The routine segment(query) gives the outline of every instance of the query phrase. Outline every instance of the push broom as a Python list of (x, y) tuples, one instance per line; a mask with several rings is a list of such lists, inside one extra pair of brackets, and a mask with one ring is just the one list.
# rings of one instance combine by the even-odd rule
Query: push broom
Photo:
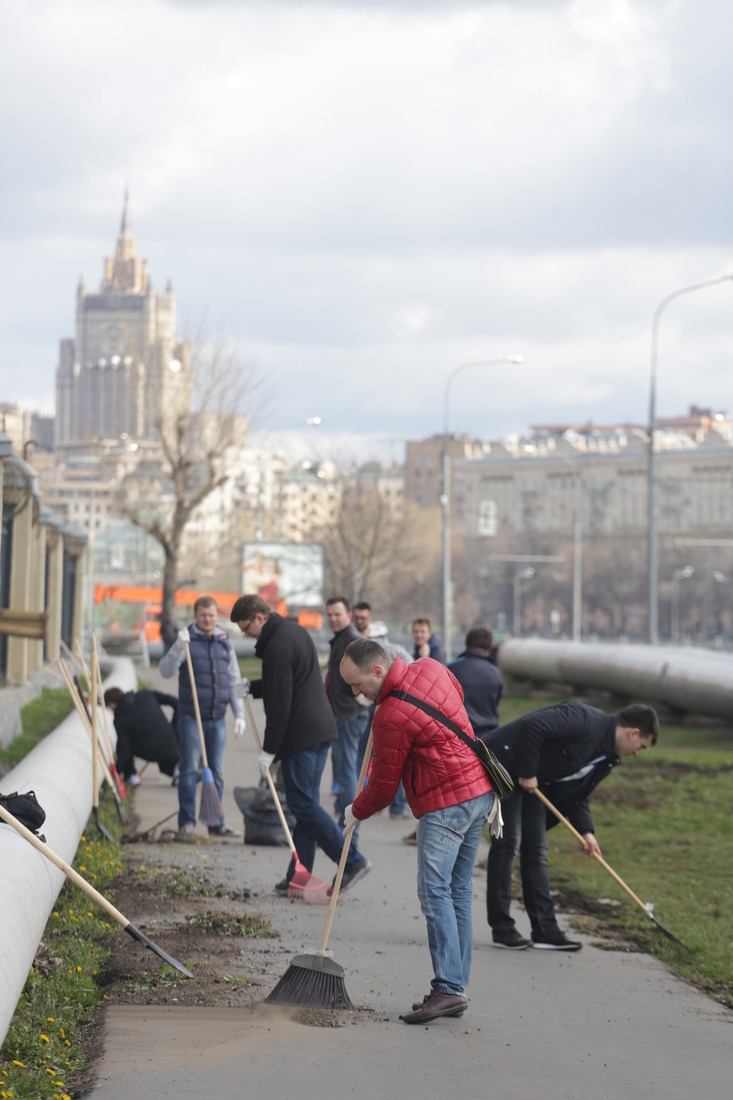
[[(288, 885), (288, 898), (306, 901), (311, 904), (329, 904), (330, 900), (327, 894), (328, 884), (316, 878), (300, 861), (272, 776), (268, 770), (266, 778), (295, 866), (293, 875)], [(257, 749), (261, 753), (262, 748), (249, 698), (245, 696), (244, 700)]]
[[(269, 1003), (277, 1003), (331, 1009), (354, 1008), (345, 986), (345, 972), (343, 967), (333, 959), (332, 953), (326, 950), (350, 845), (354, 826), (346, 833), (336, 876), (334, 882), (323, 934), (318, 950), (295, 956), (286, 972), (265, 1000)], [(371, 728), (358, 780), (356, 794), (360, 793), (363, 788), (372, 748), (372, 734)]]
[(189, 645), (186, 641), (185, 649), (200, 746), (202, 761), (202, 781), (201, 802), (199, 819), (205, 823), (210, 829), (220, 826), (224, 817), (222, 805), (214, 781), (213, 772), (209, 769), (199, 703)]
[[(653, 912), (653, 903), (644, 903), (640, 899), (605, 860), (598, 852), (594, 851), (593, 855), (603, 867), (631, 898), (654, 923), (664, 935), (692, 954), (692, 950), (662, 925)], [(570, 822), (550, 801), (537, 787), (534, 792), (545, 806), (576, 838), (585, 850), (588, 847), (583, 837), (573, 826)]]
[(10, 825), (49, 860), (62, 870), (69, 879), (92, 899), (134, 939), (139, 943), (153, 951), (167, 963), (187, 977), (192, 978), (193, 974), (182, 964), (138, 929), (105, 897), (45, 843), (37, 837), (0, 804), (0, 818)]

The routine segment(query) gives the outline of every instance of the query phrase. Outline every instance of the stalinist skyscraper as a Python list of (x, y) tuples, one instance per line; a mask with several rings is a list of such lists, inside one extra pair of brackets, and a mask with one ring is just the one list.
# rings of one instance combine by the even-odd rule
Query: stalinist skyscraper
[(86, 447), (92, 442), (153, 441), (159, 438), (157, 424), (162, 416), (191, 402), (190, 352), (187, 342), (177, 339), (175, 296), (170, 282), (164, 292), (153, 291), (146, 262), (138, 257), (135, 238), (130, 227), (127, 193), (114, 258), (104, 260), (104, 274), (98, 293), (87, 292), (81, 279), (77, 291), (75, 339), (62, 339), (56, 379), (56, 449), (63, 452)]

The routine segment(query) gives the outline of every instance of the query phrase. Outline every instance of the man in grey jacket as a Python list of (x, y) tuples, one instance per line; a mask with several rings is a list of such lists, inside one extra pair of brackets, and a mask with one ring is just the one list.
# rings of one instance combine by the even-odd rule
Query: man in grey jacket
[[(208, 763), (213, 775), (220, 802), (223, 794), (223, 767), (226, 738), (225, 717), (227, 706), (231, 706), (235, 719), (234, 736), (242, 736), (245, 729), (243, 701), (236, 696), (235, 685), (241, 679), (236, 655), (227, 635), (217, 624), (218, 610), (216, 602), (211, 596), (200, 596), (194, 604), (194, 622), (178, 632), (177, 640), (160, 661), (159, 670), (162, 677), (171, 678), (177, 674), (179, 679), (178, 723), (181, 757), (178, 787), (179, 811), (177, 840), (195, 841), (196, 814), (195, 810), (197, 775), (202, 759), (191, 684), (186, 656), (186, 644), (190, 650)], [(208, 827), (210, 835), (240, 836), (226, 824), (223, 817), (217, 825)]]

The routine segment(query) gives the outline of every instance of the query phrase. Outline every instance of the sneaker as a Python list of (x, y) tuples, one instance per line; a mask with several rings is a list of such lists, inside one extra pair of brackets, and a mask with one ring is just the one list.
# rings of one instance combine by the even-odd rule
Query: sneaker
[[(342, 879), (340, 888), (340, 892), (344, 892), (354, 885), (372, 869), (373, 865), (368, 859), (362, 857), (361, 861), (353, 865), (351, 869), (345, 869)], [(328, 888), (327, 895), (331, 896), (333, 892), (333, 884)]]
[(210, 836), (215, 836), (233, 838), (239, 838), (242, 834), (224, 823), (218, 826), (209, 827), (208, 831)]
[(289, 893), (290, 884), (286, 877), (284, 879), (277, 883), (274, 888), (275, 893), (281, 896), (288, 897)]
[(413, 831), (412, 833), (402, 838), (402, 843), (413, 846), (417, 845), (416, 831)]
[(492, 938), (493, 946), (504, 949), (511, 950), (526, 950), (530, 945), (530, 940), (521, 936), (515, 928), (503, 933), (492, 932)]
[(582, 949), (582, 943), (578, 941), (573, 941), (567, 938), (563, 932), (559, 930), (545, 934), (532, 935), (532, 947), (536, 949), (577, 952)]
[(137, 787), (141, 784), (140, 776), (136, 773), (132, 773), (125, 781), (128, 786), (133, 789)]
[(191, 824), (186, 824), (180, 828), (174, 837), (175, 841), (187, 843), (195, 843), (197, 839), (196, 835), (195, 826)]
[(180, 768), (178, 764), (177, 764), (174, 769), (173, 775), (171, 781), (171, 785), (175, 787), (178, 786), (179, 777), (180, 773)]

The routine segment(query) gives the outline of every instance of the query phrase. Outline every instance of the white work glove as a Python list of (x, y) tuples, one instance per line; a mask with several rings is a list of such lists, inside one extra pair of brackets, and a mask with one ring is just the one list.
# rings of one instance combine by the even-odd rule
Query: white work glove
[(235, 719), (234, 726), (234, 738), (240, 738), (244, 735), (246, 728), (245, 720), (242, 716)]
[(504, 825), (499, 797), (495, 796), (492, 808), (488, 816), (487, 821), (489, 828), (491, 837), (499, 839), (503, 837), (503, 825)]
[(275, 758), (274, 754), (269, 753), (263, 750), (260, 753), (257, 759), (257, 763), (260, 774), (263, 778), (266, 777)]
[(247, 678), (243, 678), (235, 682), (234, 687), (235, 694), (238, 698), (243, 699), (250, 693), (250, 683)]
[(187, 627), (179, 629), (177, 636), (177, 645), (183, 648), (190, 643), (190, 635)]
[(353, 813), (351, 804), (344, 809), (344, 824), (343, 833), (344, 837), (351, 829), (353, 829), (358, 822), (358, 820)]

